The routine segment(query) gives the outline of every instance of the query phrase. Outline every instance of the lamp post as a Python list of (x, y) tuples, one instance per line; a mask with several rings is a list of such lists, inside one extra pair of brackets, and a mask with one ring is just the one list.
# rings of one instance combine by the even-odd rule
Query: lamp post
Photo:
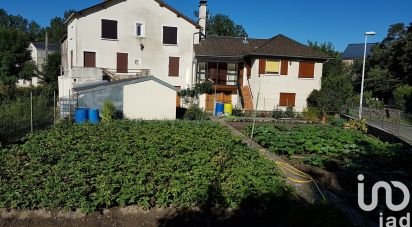
[(369, 32), (365, 32), (365, 44), (364, 48), (363, 65), (362, 77), (361, 88), (360, 100), (359, 113), (359, 119), (362, 119), (362, 112), (363, 100), (364, 86), (365, 68), (366, 62), (367, 46), (367, 42), (368, 36), (373, 36), (377, 33), (375, 32), (371, 31)]

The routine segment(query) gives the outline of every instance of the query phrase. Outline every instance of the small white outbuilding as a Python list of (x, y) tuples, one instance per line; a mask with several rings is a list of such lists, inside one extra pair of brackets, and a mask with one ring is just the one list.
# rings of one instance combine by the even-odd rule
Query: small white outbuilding
[(153, 76), (109, 82), (105, 82), (80, 86), (75, 87), (73, 90), (78, 102), (78, 107), (83, 108), (96, 108), (101, 110), (104, 102), (108, 100), (112, 101), (118, 111), (122, 112), (124, 117), (128, 119), (155, 120), (171, 120), (176, 119), (176, 103), (177, 91), (175, 87)]

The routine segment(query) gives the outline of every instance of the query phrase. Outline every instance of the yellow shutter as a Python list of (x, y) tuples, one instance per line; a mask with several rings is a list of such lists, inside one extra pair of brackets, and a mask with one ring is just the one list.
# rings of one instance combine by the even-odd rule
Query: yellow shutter
[(280, 62), (280, 61), (267, 60), (266, 63), (266, 73), (273, 74), (279, 74)]

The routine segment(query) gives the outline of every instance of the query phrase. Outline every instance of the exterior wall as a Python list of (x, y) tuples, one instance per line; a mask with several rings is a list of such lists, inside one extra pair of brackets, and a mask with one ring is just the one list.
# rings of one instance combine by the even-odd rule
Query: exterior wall
[(250, 79), (251, 90), (252, 90), (254, 100), (253, 101), (254, 106), (256, 105), (258, 94), (259, 93), (259, 97), (258, 110), (265, 111), (271, 111), (276, 108), (286, 109), (286, 107), (279, 107), (280, 93), (296, 93), (295, 107), (295, 111), (302, 112), (306, 105), (306, 99), (314, 89), (320, 90), (321, 86), (321, 80), (323, 67), (323, 63), (315, 62), (315, 67), (314, 78), (298, 78), (299, 68), (299, 62), (290, 60), (289, 65), (288, 75), (264, 75), (259, 77), (259, 59), (252, 59), (252, 75)]
[[(60, 46), (61, 52), (61, 68), (63, 69), (69, 69), (69, 60), (68, 46), (68, 42), (67, 37), (61, 44), (61, 48)], [(62, 74), (63, 72), (63, 74), (66, 72), (63, 70)]]
[[(77, 19), (74, 19), (68, 26), (68, 54), (72, 49), (74, 54), (73, 59), (74, 66), (83, 67), (83, 51), (89, 51), (96, 52), (96, 67), (101, 68), (116, 69), (117, 65), (116, 52), (128, 53), (128, 69), (150, 69), (152, 75), (174, 86), (186, 87), (191, 84), (193, 55), (193, 34), (197, 31), (196, 27), (174, 13), (164, 7), (160, 7), (158, 3), (152, 0), (134, 0), (132, 1), (126, 1)], [(109, 19), (118, 21), (118, 40), (109, 40), (101, 38), (101, 19)], [(163, 45), (163, 26), (169, 26), (178, 27), (178, 45)], [(180, 77), (168, 77), (169, 56), (180, 57)], [(136, 35), (136, 22), (144, 24), (145, 37), (139, 39)], [(70, 55), (66, 60), (70, 62)], [(136, 64), (137, 59), (141, 64)], [(144, 49), (140, 50), (143, 44)]]
[(176, 119), (176, 91), (170, 88), (158, 83), (154, 81), (147, 81), (143, 82), (124, 86), (123, 101), (123, 112), (125, 117), (131, 119), (154, 120), (163, 120), (167, 119), (169, 120)]

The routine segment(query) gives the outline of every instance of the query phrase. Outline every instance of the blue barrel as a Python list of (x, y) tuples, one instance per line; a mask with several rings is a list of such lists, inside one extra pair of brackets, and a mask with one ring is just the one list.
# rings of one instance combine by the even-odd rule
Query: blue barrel
[(215, 112), (215, 116), (219, 116), (223, 115), (224, 111), (224, 103), (216, 103)]
[(77, 108), (75, 112), (75, 123), (80, 124), (86, 123), (88, 121), (88, 117), (89, 109), (87, 108)]
[(90, 109), (88, 114), (89, 122), (92, 124), (98, 124), (100, 122), (99, 111), (98, 109)]

